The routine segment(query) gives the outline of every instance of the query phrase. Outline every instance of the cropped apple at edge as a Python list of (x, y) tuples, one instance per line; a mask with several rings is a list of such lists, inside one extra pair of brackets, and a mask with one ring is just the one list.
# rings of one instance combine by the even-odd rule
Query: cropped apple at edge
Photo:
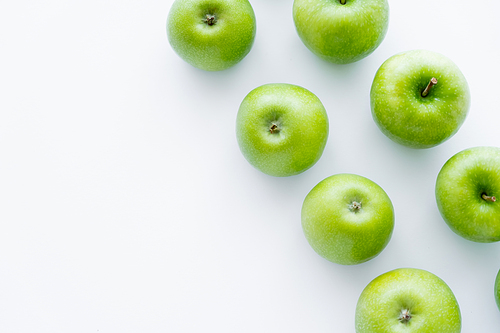
[(435, 275), (425, 270), (412, 268), (402, 268), (390, 271), (379, 276), (370, 282), (361, 293), (357, 303), (355, 315), (355, 325), (356, 333), (394, 333), (398, 332), (415, 333), (461, 333), (461, 315), (459, 305), (452, 291), (444, 281)]
[(500, 147), (474, 147), (462, 151), (454, 155), (444, 164), (437, 177), (435, 191), (437, 206), (444, 220), (455, 233), (466, 239), (477, 242), (488, 243), (500, 241), (500, 199), (500, 178)]
[(170, 10), (167, 19), (167, 35), (169, 43), (177, 54), (185, 61), (195, 67), (209, 71), (218, 71), (227, 69), (239, 63), (251, 50), (256, 34), (256, 21), (254, 12), (249, 0), (175, 0)]
[(362, 263), (372, 259), (379, 255), (390, 241), (394, 227), (394, 210), (391, 200), (381, 187), (367, 178), (353, 174), (338, 174), (329, 177), (317, 184), (308, 194), (303, 203), (301, 214), (302, 227), (305, 236), (310, 245), (320, 256), (334, 263), (345, 265), (353, 265)]
[(430, 148), (440, 144), (452, 137), (459, 129), (465, 120), (469, 110), (470, 102), (469, 88), (466, 79), (460, 70), (450, 59), (438, 53), (425, 50), (413, 50), (394, 55), (383, 63), (377, 72), (373, 81), (370, 94), (370, 100), (373, 119), (382, 132), (393, 141), (411, 148)]
[(319, 57), (327, 61), (338, 64), (346, 64), (358, 61), (368, 56), (381, 44), (388, 30), (389, 18), (389, 6), (387, 0), (294, 0), (293, 7), (293, 18), (297, 33), (302, 41), (309, 50)]
[(292, 84), (276, 83), (262, 85), (251, 91), (243, 100), (238, 110), (236, 122), (236, 134), (239, 147), (243, 155), (249, 163), (262, 172), (272, 176), (283, 177), (300, 174), (314, 165), (320, 158), (327, 142), (329, 126), (327, 113), (319, 98), (307, 89)]
[(500, 311), (500, 270), (499, 270), (496, 277), (494, 287), (494, 295), (497, 306)]

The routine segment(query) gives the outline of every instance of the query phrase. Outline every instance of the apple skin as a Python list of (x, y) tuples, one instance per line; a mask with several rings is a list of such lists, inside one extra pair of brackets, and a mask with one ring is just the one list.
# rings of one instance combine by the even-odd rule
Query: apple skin
[[(457, 333), (461, 332), (461, 316), (458, 303), (452, 291), (444, 281), (435, 275), (427, 271), (413, 268), (401, 268), (384, 273), (373, 280), (365, 287), (358, 300), (356, 308), (355, 319), (356, 333)], [(406, 321), (399, 319), (404, 310), (409, 310), (410, 319)]]
[(482, 194), (500, 199), (500, 148), (494, 147), (474, 147), (462, 151), (456, 154), (447, 161), (438, 174), (435, 190), (437, 206), (444, 220), (455, 233), (466, 239), (477, 242), (488, 243), (500, 241), (500, 201), (493, 202), (482, 198)]
[[(412, 50), (395, 55), (384, 62), (377, 72), (372, 85), (370, 95), (372, 115), (375, 122), (382, 132), (393, 141), (412, 148), (429, 148), (440, 144), (452, 137), (459, 129), (463, 123), (468, 113), (470, 104), (470, 96), (468, 84), (460, 69), (448, 58), (438, 53), (425, 50)], [(423, 97), (422, 93), (433, 77), (437, 79), (437, 84), (431, 88), (427, 96)]]
[[(311, 246), (319, 255), (332, 262), (344, 265), (353, 265), (362, 263), (372, 259), (381, 253), (391, 238), (394, 226), (394, 211), (392, 203), (385, 191), (378, 185), (372, 181), (362, 176), (351, 174), (338, 174), (329, 177), (317, 184), (309, 193), (304, 200), (301, 213), (302, 226), (305, 237)], [(360, 208), (356, 209), (352, 206), (356, 203), (360, 204)]]
[[(170, 9), (167, 20), (167, 35), (169, 42), (176, 53), (184, 60), (193, 66), (208, 71), (220, 71), (232, 67), (242, 60), (251, 50), (256, 35), (256, 21), (253, 9), (248, 0), (176, 0)], [(214, 15), (216, 22), (212, 25), (208, 25), (206, 15)]]
[[(314, 165), (320, 158), (327, 142), (329, 126), (327, 113), (319, 98), (307, 89), (295, 85), (280, 83), (262, 85), (252, 90), (244, 99), (241, 104), (237, 115), (236, 128), (237, 140), (242, 153), (249, 163), (262, 172), (271, 176), (284, 177), (300, 174)], [(274, 126), (278, 126), (274, 131), (270, 129)]]
[(500, 269), (496, 277), (494, 287), (494, 294), (496, 303), (499, 310), (500, 310)]
[(373, 52), (383, 40), (388, 30), (389, 14), (389, 6), (387, 0), (346, 0), (346, 4), (341, 4), (340, 0), (295, 0), (293, 4), (293, 18), (298, 35), (307, 48), (322, 59), (337, 64), (345, 64), (359, 61)]

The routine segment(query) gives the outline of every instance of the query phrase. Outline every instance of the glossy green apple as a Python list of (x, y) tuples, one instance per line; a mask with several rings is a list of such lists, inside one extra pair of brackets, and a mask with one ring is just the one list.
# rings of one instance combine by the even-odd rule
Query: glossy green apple
[(377, 72), (371, 88), (371, 107), (373, 119), (383, 133), (395, 142), (413, 148), (429, 148), (440, 144), (448, 139), (457, 132), (467, 116), (470, 103), (470, 95), (467, 81), (458, 67), (448, 58), (438, 53), (424, 50), (414, 50), (395, 55), (384, 62)]
[(293, 18), (297, 32), (301, 40), (314, 54), (327, 61), (339, 64), (351, 63), (363, 59), (374, 51), (384, 39), (388, 28), (389, 16), (389, 8), (387, 0), (294, 0), (293, 7)]
[(256, 32), (256, 22), (253, 9), (248, 0), (176, 0), (170, 9), (167, 20), (167, 36), (172, 47), (179, 56), (194, 67), (209, 71), (220, 71), (233, 66), (242, 60), (249, 52), (253, 44)]
[(306, 239), (314, 250), (323, 257), (332, 262), (345, 265), (351, 265), (363, 263), (377, 256), (387, 245), (391, 237), (394, 226), (394, 212), (392, 202), (384, 190), (374, 182), (364, 177), (352, 174), (337, 174), (324, 179), (311, 190), (304, 200), (301, 214), (302, 226)]
[(363, 291), (360, 296), (356, 307), (355, 322), (356, 333), (461, 333), (461, 316), (458, 303), (452, 291), (444, 281), (435, 275), (425, 270), (410, 268), (401, 268), (384, 273), (370, 282)]
[(494, 294), (496, 303), (499, 310), (500, 310), (500, 269), (496, 277), (494, 287)]
[(437, 205), (443, 218), (451, 229), (460, 236), (472, 241), (486, 243), (500, 241), (500, 201), (495, 200), (500, 196), (500, 148), (494, 147), (476, 147), (461, 151), (449, 159), (444, 165), (438, 175), (435, 190)]
[(329, 127), (327, 114), (323, 105), (316, 95), (304, 88), (289, 84), (266, 84), (252, 90), (244, 99), (241, 104), (237, 115), (236, 130), (237, 140), (242, 153), (249, 163), (259, 170), (269, 175), (282, 177), (295, 175), (303, 172), (311, 167), (318, 161), (322, 154), (327, 140)]

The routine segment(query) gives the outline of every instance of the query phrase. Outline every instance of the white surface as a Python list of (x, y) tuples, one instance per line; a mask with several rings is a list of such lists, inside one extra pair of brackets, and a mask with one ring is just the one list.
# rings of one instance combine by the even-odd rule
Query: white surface
[[(476, 244), (456, 236), (441, 219), (434, 198), (434, 180), (445, 161), (460, 150), (477, 145), (500, 145), (500, 61), (500, 3), (486, 0), (481, 5), (467, 0), (390, 1), (391, 17), (387, 38), (371, 56), (351, 65), (338, 66), (321, 61), (306, 49), (295, 32), (291, 12), (292, 0), (251, 0), (257, 19), (257, 35), (253, 49), (240, 64), (224, 72), (208, 73), (188, 66), (173, 51), (166, 40), (165, 21), (173, 0), (160, 1), (110, 0), (105, 1), (20, 0), (3, 3), (0, 13), (0, 215), (0, 332), (24, 332), (354, 332), (354, 310), (360, 292), (374, 277), (400, 266), (422, 268), (437, 274), (452, 288), (461, 306), (464, 332), (499, 332), (500, 314), (493, 299), (493, 281), (500, 267), (500, 244)], [(438, 51), (450, 57), (462, 70), (470, 85), (472, 100), (470, 113), (459, 133), (444, 144), (430, 150), (412, 150), (393, 143), (378, 130), (370, 115), (369, 91), (374, 74), (383, 61), (397, 52), (418, 48)], [(293, 83), (309, 89), (323, 101), (330, 118), (330, 136), (322, 158), (311, 170), (291, 178), (271, 178), (253, 169), (240, 154), (235, 137), (235, 118), (240, 102), (251, 89), (269, 82)], [(359, 173), (384, 187), (395, 205), (396, 224), (392, 240), (379, 257), (362, 265), (345, 267), (323, 260), (308, 246), (300, 227), (300, 209), (305, 196), (321, 179), (339, 172)]]

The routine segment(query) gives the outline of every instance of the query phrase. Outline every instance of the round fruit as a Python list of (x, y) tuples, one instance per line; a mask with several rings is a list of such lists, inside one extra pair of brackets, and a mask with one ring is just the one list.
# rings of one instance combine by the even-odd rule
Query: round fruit
[(311, 167), (319, 160), (325, 147), (328, 135), (328, 119), (326, 111), (320, 100), (312, 93), (304, 88), (289, 84), (266, 84), (251, 91), (244, 99), (241, 104), (237, 115), (236, 130), (237, 140), (242, 153), (249, 163), (259, 170), (269, 175), (282, 177), (295, 175), (303, 172)]
[(438, 175), (435, 189), (437, 205), (444, 220), (455, 233), (471, 241), (486, 243), (500, 241), (500, 201), (496, 201), (500, 196), (500, 148), (494, 147), (476, 147), (461, 151), (449, 159), (444, 165)]
[(435, 275), (425, 270), (409, 268), (403, 268), (391, 271), (379, 276), (369, 283), (361, 294), (356, 307), (355, 321), (356, 333), (399, 333), (403, 332), (410, 333), (461, 333), (461, 316), (458, 303), (453, 293), (446, 283)]
[(374, 51), (384, 39), (388, 28), (389, 16), (389, 8), (387, 0), (295, 0), (293, 6), (293, 17), (297, 32), (303, 43), (315, 54), (321, 58), (330, 62), (340, 64), (351, 63), (363, 59)]
[(413, 148), (429, 148), (440, 144), (448, 139), (458, 131), (467, 116), (470, 103), (470, 96), (467, 81), (458, 67), (450, 60), (441, 54), (424, 50), (415, 50), (398, 54), (385, 61), (376, 73), (371, 89), (371, 107), (373, 119), (383, 133), (395, 142)]
[(391, 200), (382, 188), (372, 181), (364, 177), (352, 174), (338, 174), (325, 179), (315, 186), (305, 198), (302, 208), (301, 217), (303, 230), (306, 238), (313, 249), (321, 256), (332, 262), (345, 265), (351, 265), (363, 263), (377, 256), (387, 245), (391, 237), (394, 226), (394, 212)]
[(180, 57), (193, 66), (208, 71), (220, 71), (233, 66), (242, 60), (249, 52), (253, 44), (256, 32), (256, 22), (253, 9), (248, 0), (175, 0), (169, 12), (167, 22), (167, 33), (168, 39), (173, 49)]

